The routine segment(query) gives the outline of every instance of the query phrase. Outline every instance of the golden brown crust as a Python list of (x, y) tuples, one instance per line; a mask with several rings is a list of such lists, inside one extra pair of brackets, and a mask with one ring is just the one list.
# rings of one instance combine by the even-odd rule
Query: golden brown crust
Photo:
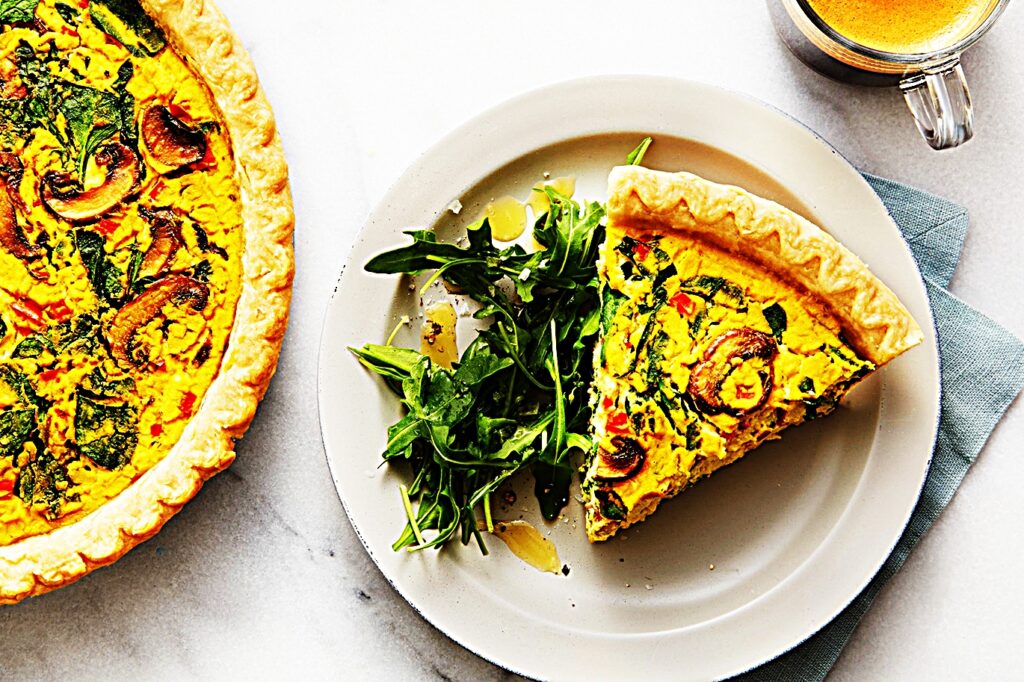
[(867, 267), (859, 258), (814, 224), (786, 208), (736, 187), (716, 184), (689, 173), (667, 173), (634, 166), (613, 168), (609, 178), (609, 222), (625, 226), (686, 230), (713, 241), (733, 252), (753, 259), (802, 287), (828, 304), (842, 324), (849, 341), (864, 357), (881, 366), (924, 340), (921, 329), (900, 301)]
[(114, 562), (134, 546), (154, 535), (201, 487), (204, 481), (230, 464), (234, 458), (234, 443), (246, 430), (274, 372), (287, 321), (293, 274), (292, 234), (294, 221), (285, 160), (269, 104), (258, 82), (254, 66), (223, 15), (209, 0), (140, 0), (149, 14), (161, 25), (174, 48), (189, 62), (210, 88), (231, 137), (241, 197), (244, 236), (243, 281), (236, 316), (221, 369), (183, 435), (167, 456), (118, 496), (74, 524), (0, 548), (0, 603), (11, 603), (69, 584), (96, 568)]

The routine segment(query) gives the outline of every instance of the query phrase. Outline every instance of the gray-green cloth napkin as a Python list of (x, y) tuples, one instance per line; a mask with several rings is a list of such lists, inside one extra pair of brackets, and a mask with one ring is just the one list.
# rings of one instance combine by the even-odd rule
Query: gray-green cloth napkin
[(822, 630), (792, 650), (737, 679), (748, 680), (822, 680), (832, 668), (864, 614), (887, 581), (901, 568), (912, 550), (952, 498), (995, 426), (1024, 385), (1024, 342), (945, 290), (959, 259), (968, 224), (967, 209), (952, 202), (893, 181), (864, 174), (901, 229), (922, 271), (935, 316), (941, 360), (941, 420), (932, 463), (919, 501), (899, 542), (876, 576), (842, 613)]

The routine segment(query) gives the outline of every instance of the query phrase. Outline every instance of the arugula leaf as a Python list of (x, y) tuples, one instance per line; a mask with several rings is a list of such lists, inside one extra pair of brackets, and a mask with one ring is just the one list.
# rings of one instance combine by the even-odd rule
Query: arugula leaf
[[(411, 243), (373, 257), (365, 266), (368, 272), (417, 276), (430, 271), (427, 286), (442, 277), (448, 287), (476, 300), (481, 307), (474, 317), (488, 321), (451, 370), (436, 366), (417, 351), (370, 344), (351, 350), (363, 365), (381, 376), (402, 401), (406, 414), (388, 429), (384, 460), (405, 462), (413, 471), (410, 485), (399, 490), (408, 523), (392, 547), (418, 549), (442, 546), (458, 538), (464, 545), (474, 540), (487, 552), (476, 523), (480, 512), (489, 523), (491, 496), (499, 486), (522, 470), (531, 469), (536, 482), (535, 489), (545, 519), (555, 519), (565, 505), (574, 469), (570, 453), (594, 447), (586, 433), (589, 429), (593, 347), (600, 329), (607, 328), (626, 296), (599, 285), (596, 263), (604, 235), (605, 208), (596, 202), (582, 205), (546, 186), (550, 209), (535, 222), (533, 236), (543, 249), (528, 254), (521, 246), (496, 247), (486, 218), (467, 227), (467, 238), (458, 244), (442, 243), (431, 230), (410, 230)], [(630, 158), (639, 163), (649, 139)], [(662, 282), (674, 273), (670, 266), (661, 269)]]
[(18, 23), (31, 22), (35, 17), (35, 12), (40, 0), (0, 0), (0, 22), (5, 23)]

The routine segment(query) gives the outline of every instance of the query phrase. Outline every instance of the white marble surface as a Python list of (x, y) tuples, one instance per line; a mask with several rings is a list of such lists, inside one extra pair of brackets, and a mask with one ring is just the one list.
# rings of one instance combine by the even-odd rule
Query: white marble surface
[[(470, 116), (535, 86), (575, 77), (611, 73), (653, 73), (702, 80), (752, 94), (794, 115), (824, 136), (860, 168), (917, 185), (961, 202), (971, 210), (971, 229), (952, 291), (1024, 337), (1024, 41), (1024, 9), (1011, 6), (999, 26), (964, 59), (977, 105), (977, 138), (963, 149), (937, 155), (919, 139), (897, 93), (846, 87), (815, 76), (794, 60), (774, 37), (763, 3), (753, 0), (643, 3), (651, 9), (625, 13), (623, 4), (603, 1), (517, 2), (379, 0), (375, 2), (223, 0), (219, 3), (252, 53), (277, 114), (290, 162), (297, 215), (297, 275), (291, 325), (277, 376), (232, 469), (213, 480), (155, 539), (68, 589), (0, 611), (0, 676), (6, 679), (85, 678), (290, 677), (364, 679), (502, 679), (510, 675), (457, 646), (421, 619), (385, 582), (360, 545), (337, 500), (323, 454), (316, 413), (315, 373), (321, 318), (347, 248), (370, 208), (418, 153)], [(1020, 622), (1024, 596), (1018, 568), (1023, 559), (1024, 402), (1017, 400), (953, 502), (870, 611), (836, 666), (833, 680), (1016, 678), (1024, 667)]]

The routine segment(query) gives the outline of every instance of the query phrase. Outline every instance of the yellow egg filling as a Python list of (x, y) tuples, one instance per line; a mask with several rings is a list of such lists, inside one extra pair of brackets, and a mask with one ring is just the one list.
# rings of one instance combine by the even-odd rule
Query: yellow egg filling
[(0, 349), (0, 546), (48, 531), (77, 519), (111, 500), (167, 455), (196, 411), (220, 368), (239, 297), (243, 240), (239, 193), (229, 137), (207, 87), (144, 16), (116, 14), (125, 3), (65, 3), (41, 0), (32, 22), (16, 22), (0, 33)]

